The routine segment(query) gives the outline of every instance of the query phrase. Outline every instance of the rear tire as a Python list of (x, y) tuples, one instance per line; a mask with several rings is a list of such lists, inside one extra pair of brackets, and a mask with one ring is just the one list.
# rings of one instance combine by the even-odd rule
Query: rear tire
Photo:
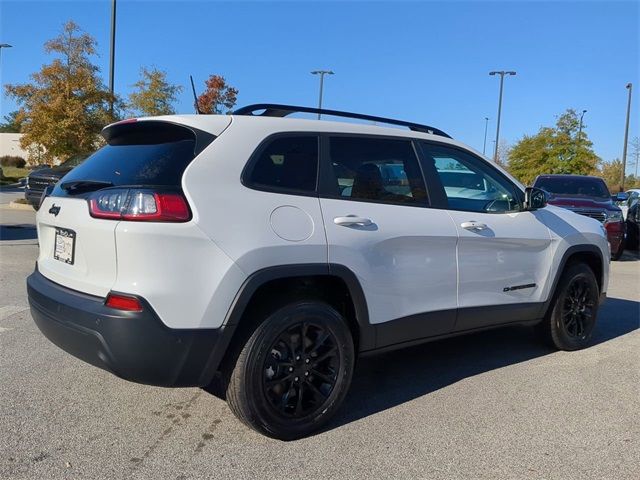
[(354, 347), (350, 329), (337, 311), (325, 303), (314, 301), (302, 301), (285, 306), (270, 315), (256, 329), (242, 349), (230, 375), (226, 393), (227, 402), (233, 413), (245, 424), (263, 434), (285, 440), (301, 438), (320, 428), (334, 415), (346, 396), (352, 377), (354, 365)]
[(557, 349), (569, 351), (581, 349), (588, 346), (596, 323), (599, 304), (599, 288), (593, 271), (584, 263), (575, 263), (568, 266), (560, 278), (554, 298), (547, 316), (541, 325), (543, 333), (547, 341)]

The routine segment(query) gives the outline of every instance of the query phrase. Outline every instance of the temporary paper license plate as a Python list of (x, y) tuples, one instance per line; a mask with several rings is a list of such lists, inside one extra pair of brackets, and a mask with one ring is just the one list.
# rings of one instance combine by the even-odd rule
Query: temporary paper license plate
[(55, 235), (54, 259), (58, 260), (71, 265), (74, 263), (74, 257), (76, 233), (72, 230), (60, 228), (56, 228)]

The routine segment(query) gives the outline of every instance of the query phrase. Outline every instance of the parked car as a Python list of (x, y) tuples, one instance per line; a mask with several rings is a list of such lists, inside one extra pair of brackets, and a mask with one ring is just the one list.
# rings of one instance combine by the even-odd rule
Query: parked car
[[(576, 213), (596, 219), (604, 225), (611, 250), (611, 258), (616, 261), (622, 256), (625, 244), (625, 226), (621, 209), (617, 206), (604, 181), (600, 177), (573, 175), (539, 175), (534, 182), (534, 186), (543, 190), (549, 194), (548, 200), (549, 204), (568, 209)], [(623, 194), (614, 198), (622, 200), (627, 197)]]
[[(489, 328), (516, 324), (535, 325), (555, 349), (574, 350), (588, 346), (608, 284), (610, 251), (601, 222), (546, 204), (544, 191), (524, 187), (503, 170), (438, 129), (424, 125), (346, 112), (264, 104), (241, 108), (232, 115), (186, 115), (130, 120), (110, 125), (101, 132), (108, 144), (65, 176), (44, 199), (37, 217), (40, 251), (35, 272), (26, 280), (32, 316), (45, 337), (71, 354), (127, 380), (159, 386), (203, 386), (224, 396), (235, 415), (258, 432), (282, 439), (300, 438), (321, 427), (335, 414), (347, 394), (357, 357)], [(379, 125), (282, 118), (299, 111), (374, 121)], [(382, 122), (410, 129), (381, 127)]]
[(25, 199), (38, 211), (43, 193), (47, 187), (55, 185), (60, 179), (74, 168), (83, 162), (89, 155), (78, 155), (69, 159), (60, 165), (51, 167), (47, 165), (39, 166), (33, 169), (26, 179), (25, 188)]
[(625, 192), (628, 198), (617, 203), (623, 213), (623, 217), (626, 221), (627, 217), (627, 213), (630, 207), (634, 202), (640, 198), (640, 189), (631, 189)]
[(626, 221), (626, 229), (627, 233), (626, 240), (626, 248), (633, 250), (640, 250), (640, 197), (635, 197), (629, 206)]

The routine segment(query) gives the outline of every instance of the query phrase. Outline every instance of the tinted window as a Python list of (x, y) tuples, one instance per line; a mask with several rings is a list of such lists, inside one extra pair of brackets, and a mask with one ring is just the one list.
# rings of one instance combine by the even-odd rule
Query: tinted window
[(333, 176), (333, 195), (348, 199), (412, 205), (425, 205), (427, 201), (427, 194), (411, 141), (357, 137), (332, 137), (330, 141), (330, 157)]
[(179, 187), (185, 169), (195, 156), (196, 140), (193, 132), (183, 127), (159, 122), (141, 122), (118, 127), (118, 134), (109, 136), (109, 144), (100, 149), (85, 160), (80, 157), (71, 160), (80, 164), (64, 176), (62, 181), (57, 184), (52, 195), (57, 196), (65, 196), (75, 193), (64, 190), (59, 186), (63, 183), (83, 180), (104, 182), (116, 186), (164, 186)]
[(306, 192), (315, 192), (316, 186), (318, 163), (318, 138), (314, 136), (293, 136), (289, 137), (279, 137), (274, 139), (261, 150), (250, 172), (248, 180), (251, 185), (260, 188)]
[(480, 212), (504, 212), (520, 210), (520, 202), (513, 185), (497, 171), (479, 159), (460, 150), (446, 146), (424, 143), (422, 147), (427, 161), (433, 162), (448, 201), (448, 208), (455, 210), (460, 210)]
[(555, 177), (549, 176), (544, 176), (536, 178), (535, 186), (553, 194), (559, 194), (585, 196), (603, 198), (610, 198), (610, 194), (604, 182), (600, 179), (584, 177), (565, 177), (559, 176)]
[[(194, 150), (195, 144), (193, 140), (182, 140), (182, 141), (152, 145), (130, 145), (114, 146), (108, 145), (100, 149), (85, 161), (63, 177), (65, 182), (81, 180), (88, 180), (108, 182), (115, 186), (124, 185), (137, 185), (180, 186), (182, 174), (189, 163), (194, 157)], [(65, 191), (61, 189), (59, 182), (52, 195), (66, 195)]]

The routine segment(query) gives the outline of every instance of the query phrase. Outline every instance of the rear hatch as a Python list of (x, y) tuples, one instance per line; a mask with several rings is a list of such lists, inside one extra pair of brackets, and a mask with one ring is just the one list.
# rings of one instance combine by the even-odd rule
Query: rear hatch
[[(169, 192), (169, 202), (176, 196), (183, 197), (181, 190), (182, 175), (189, 163), (214, 139), (214, 135), (190, 126), (162, 120), (123, 121), (108, 127), (102, 132), (108, 144), (62, 178), (55, 186), (51, 194), (45, 198), (37, 215), (37, 225), (40, 250), (37, 269), (46, 277), (59, 284), (91, 295), (106, 296), (117, 278), (117, 251), (115, 231), (122, 218), (135, 221), (159, 221), (157, 214), (147, 217), (133, 215), (125, 216), (121, 212), (130, 197), (137, 195), (137, 208), (145, 207), (148, 197), (153, 202), (155, 192)], [(187, 216), (178, 221), (189, 221)]]

